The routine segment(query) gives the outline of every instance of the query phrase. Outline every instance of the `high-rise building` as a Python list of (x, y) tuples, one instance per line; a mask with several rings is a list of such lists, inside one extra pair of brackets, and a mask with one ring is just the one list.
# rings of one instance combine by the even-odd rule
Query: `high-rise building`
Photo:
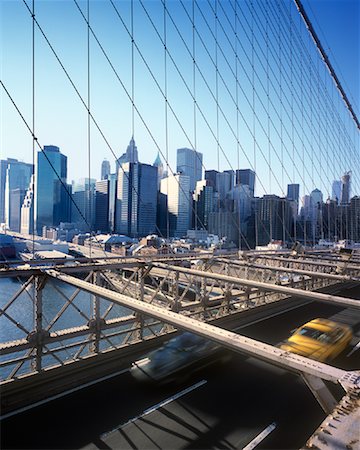
[(153, 166), (157, 168), (157, 180), (158, 190), (160, 187), (160, 183), (161, 179), (167, 176), (164, 172), (164, 167), (160, 157), (159, 152), (158, 152), (157, 156), (153, 164)]
[(29, 186), (31, 176), (33, 172), (33, 165), (21, 162), (14, 159), (8, 159), (7, 162), (8, 162), (6, 170), (4, 203), (5, 209), (4, 213), (6, 226), (13, 231), (20, 232), (21, 216), (21, 207), (26, 191)]
[(350, 203), (350, 189), (351, 189), (350, 185), (350, 181), (351, 171), (347, 171), (341, 178), (341, 190), (340, 203), (341, 205), (345, 205)]
[(138, 152), (137, 147), (135, 143), (134, 137), (132, 137), (125, 153), (122, 154), (118, 159), (116, 163), (116, 168), (117, 172), (118, 170), (124, 162), (125, 163), (138, 163)]
[(230, 169), (226, 170), (225, 169), (224, 173), (228, 173), (230, 177), (230, 190), (234, 187), (235, 183), (235, 174), (234, 170)]
[(341, 180), (334, 180), (332, 184), (332, 194), (331, 199), (334, 200), (339, 204), (341, 196), (341, 184), (342, 186)]
[(104, 159), (101, 166), (101, 180), (109, 179), (108, 178), (111, 171), (110, 163), (108, 160)]
[(233, 187), (233, 173), (229, 171), (223, 171), (225, 172), (220, 172), (216, 174), (216, 191), (217, 189), (220, 205), (219, 204), (220, 208), (222, 211), (224, 208), (224, 204), (227, 193), (231, 191)]
[(350, 227), (349, 226), (350, 230), (349, 236), (352, 241), (356, 242), (360, 242), (360, 198), (359, 196), (355, 196), (351, 198), (349, 207)]
[(189, 177), (190, 184), (189, 188), (191, 193), (195, 190), (196, 182), (202, 180), (202, 165), (203, 157), (202, 153), (196, 151), (192, 149), (186, 148), (178, 148), (177, 151), (177, 172)]
[(6, 177), (6, 173), (8, 165), (10, 159), (9, 158), (6, 160), (0, 160), (0, 224), (5, 222), (5, 195)]
[(118, 171), (116, 212), (116, 232), (124, 234), (134, 237), (145, 236), (156, 231), (157, 192), (157, 167), (140, 163), (123, 163)]
[(299, 204), (299, 184), (288, 184), (287, 187), (287, 195), (286, 199), (290, 201), (293, 214), (293, 217), (295, 220), (298, 214)]
[(236, 172), (236, 184), (248, 185), (250, 190), (251, 196), (254, 197), (255, 187), (255, 172), (250, 169), (237, 169)]
[(28, 189), (27, 189), (21, 208), (21, 219), (20, 234), (31, 235), (34, 231), (34, 175), (32, 175), (31, 178)]
[(67, 190), (67, 157), (61, 153), (59, 147), (51, 145), (43, 147), (45, 148), (37, 153), (37, 161), (35, 169), (35, 207), (34, 211), (35, 229), (38, 235), (42, 235), (42, 230), (44, 226), (52, 227), (58, 226), (60, 222), (69, 222), (70, 201), (69, 194)]
[(214, 189), (209, 180), (201, 180), (196, 183), (196, 188), (193, 195), (194, 201), (194, 220), (195, 228), (199, 229), (203, 228), (208, 229), (209, 215), (213, 211), (214, 207)]
[(215, 192), (216, 189), (216, 177), (219, 172), (216, 170), (205, 170), (205, 180), (209, 181), (211, 186), (212, 186)]
[(108, 179), (104, 179), (96, 182), (95, 187), (95, 221), (94, 227), (95, 231), (99, 231), (105, 233), (109, 232), (109, 188), (110, 182)]
[(186, 235), (187, 231), (190, 227), (191, 221), (191, 203), (192, 199), (189, 195), (190, 189), (190, 177), (181, 173), (180, 174), (172, 175), (161, 180), (160, 187), (160, 192), (165, 198), (164, 206), (167, 210), (163, 211), (162, 217), (168, 217), (169, 227), (169, 235), (175, 237), (182, 237)]
[(289, 201), (285, 198), (281, 198), (275, 195), (265, 195), (261, 198), (257, 198), (255, 204), (255, 220), (257, 231), (257, 245), (265, 245), (274, 240), (279, 240), (285, 242), (289, 241), (291, 238), (291, 223), (292, 214)]
[(72, 198), (74, 203), (72, 207), (72, 216), (71, 221), (76, 224), (78, 229), (85, 232), (96, 231), (94, 228), (95, 222), (95, 188), (96, 180), (91, 178), (84, 178), (72, 183)]
[(114, 173), (109, 175), (109, 219), (108, 217), (109, 224), (109, 230), (111, 233), (115, 233), (116, 225), (116, 216), (117, 182), (117, 173)]

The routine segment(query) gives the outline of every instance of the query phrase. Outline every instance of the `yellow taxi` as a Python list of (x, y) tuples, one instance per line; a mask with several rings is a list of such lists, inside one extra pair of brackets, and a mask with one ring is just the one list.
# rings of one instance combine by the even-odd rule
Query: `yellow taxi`
[(352, 332), (350, 327), (344, 324), (339, 323), (326, 319), (318, 318), (308, 322), (300, 327), (284, 342), (280, 346), (281, 349), (288, 351), (313, 359), (324, 362), (332, 360), (346, 348), (350, 343), (352, 339)]

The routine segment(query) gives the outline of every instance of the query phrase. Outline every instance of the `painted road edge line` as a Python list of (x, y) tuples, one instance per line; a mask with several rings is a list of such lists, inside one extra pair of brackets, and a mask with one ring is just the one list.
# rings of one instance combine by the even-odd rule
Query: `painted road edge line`
[(129, 420), (123, 424), (116, 427), (112, 430), (105, 433), (101, 435), (101, 440), (113, 432), (118, 430), (155, 411), (180, 398), (194, 390), (202, 386), (207, 383), (207, 380), (201, 380), (193, 385), (164, 400), (153, 406), (145, 410), (139, 415)]
[(346, 356), (348, 357), (352, 355), (355, 351), (359, 350), (360, 346), (360, 341), (359, 341)]
[(32, 404), (10, 412), (4, 415), (0, 416), (0, 421), (21, 413), (32, 409), (50, 402), (68, 395), (83, 389), (99, 383), (115, 377), (129, 371), (129, 368), (127, 368), (117, 372), (104, 376), (103, 377), (86, 383), (71, 389), (44, 399)]
[(276, 423), (274, 422), (267, 427), (257, 436), (248, 444), (244, 447), (243, 446), (243, 450), (251, 450), (253, 449), (267, 437), (276, 427)]

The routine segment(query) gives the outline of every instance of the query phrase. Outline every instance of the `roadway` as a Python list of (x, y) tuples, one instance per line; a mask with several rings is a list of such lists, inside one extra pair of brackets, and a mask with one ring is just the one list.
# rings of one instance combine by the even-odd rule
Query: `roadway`
[[(258, 448), (300, 448), (326, 416), (300, 377), (252, 358), (232, 354), (232, 360), (204, 368), (167, 385), (155, 386), (142, 385), (132, 378), (128, 370), (98, 383), (76, 391), (68, 395), (2, 420), (1, 448), (46, 449), (59, 448), (110, 448), (117, 449), (138, 448), (187, 449), (214, 448), (242, 448), (250, 442), (262, 431), (275, 421), (276, 427)], [(241, 334), (272, 344), (276, 344), (286, 338), (294, 328), (315, 317), (331, 317), (351, 323), (356, 335), (351, 346), (333, 362), (334, 366), (348, 370), (360, 368), (360, 315), (358, 311), (345, 310), (339, 306), (316, 303), (309, 304), (240, 329)], [(360, 299), (359, 290), (345, 294)], [(332, 390), (339, 397), (340, 391), (335, 385)]]

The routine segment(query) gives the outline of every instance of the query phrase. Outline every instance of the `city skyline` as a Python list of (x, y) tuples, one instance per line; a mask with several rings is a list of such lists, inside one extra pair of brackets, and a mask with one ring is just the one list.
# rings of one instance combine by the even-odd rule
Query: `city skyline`
[[(150, 139), (143, 124), (120, 89), (118, 81), (110, 80), (114, 74), (102, 63), (95, 70), (95, 63), (98, 59), (95, 38), (91, 36), (91, 78), (93, 90), (91, 96), (92, 110), (110, 144), (111, 150), (106, 146), (94, 124), (91, 125), (90, 176), (98, 178), (98, 166), (106, 157), (114, 169), (115, 160), (126, 150), (132, 131), (137, 142), (141, 161), (151, 164), (160, 150), (164, 168), (166, 164), (164, 156), (168, 155), (170, 168), (176, 173), (175, 157), (177, 148), (195, 146), (192, 112), (188, 112), (192, 99), (173, 68), (169, 69), (169, 100), (185, 129), (188, 140), (174, 118), (169, 114), (168, 144), (165, 142), (164, 103), (159, 92), (155, 98), (152, 90), (145, 87), (154, 85), (150, 75), (143, 75), (141, 57), (135, 51), (135, 102), (154, 135), (155, 142)], [(216, 140), (216, 109), (212, 103), (208, 119), (215, 138), (201, 119), (200, 110), (197, 115), (197, 151), (203, 153), (206, 169), (215, 168), (220, 171), (228, 169), (253, 168), (258, 176), (257, 188), (260, 196), (269, 192), (285, 196), (286, 184), (298, 182), (302, 187), (302, 195), (317, 187), (330, 193), (330, 184), (349, 168), (358, 148), (337, 163), (342, 167), (336, 168), (337, 155), (331, 155), (335, 150), (328, 148), (324, 137), (310, 134), (307, 139), (324, 145), (318, 156), (310, 146), (308, 162), (301, 159), (301, 141), (296, 141), (296, 152), (288, 139), (282, 144), (274, 134), (281, 131), (277, 121), (271, 127), (273, 157), (269, 161), (267, 145), (260, 143), (267, 140), (260, 123), (256, 122), (257, 140), (256, 152), (250, 131), (240, 131), (240, 150), (220, 114), (219, 150)], [(41, 145), (55, 143), (73, 162), (69, 167), (69, 179), (75, 180), (88, 175), (88, 167), (87, 115), (37, 29), (36, 34), (36, 134)], [(39, 24), (47, 26), (44, 31), (60, 54), (86, 101), (86, 26), (75, 6), (66, 4), (35, 2)], [(31, 79), (31, 61), (29, 37), (31, 33), (31, 18), (24, 5), (2, 3), (3, 17), (16, 17), (22, 31), (15, 38), (5, 22), (3, 79), (16, 94), (15, 98), (30, 123), (31, 96), (28, 90)], [(131, 68), (131, 46), (125, 30), (119, 31), (120, 23), (113, 12), (95, 2), (90, 2), (97, 33), (108, 44), (106, 48), (115, 59), (117, 66)], [(1, 158), (8, 156), (9, 148), (15, 158), (31, 160), (32, 140), (2, 91)], [(344, 27), (344, 17), (348, 18), (346, 33), (336, 30), (342, 41), (341, 66), (346, 56), (350, 62), (353, 79), (358, 66), (357, 49), (357, 30), (353, 23), (359, 9), (355, 2), (346, 2), (347, 8), (337, 2), (331, 2), (331, 9), (339, 12), (335, 19)], [(156, 40), (161, 43), (146, 19), (144, 11), (137, 2), (135, 6), (136, 20), (134, 24), (136, 41), (144, 50), (157, 76), (163, 77), (160, 55), (147, 54)], [(196, 74), (198, 86), (198, 104), (207, 109), (209, 100), (204, 96), (200, 70), (211, 66), (210, 60), (203, 64), (200, 56)], [(127, 44), (118, 49), (124, 52), (122, 62), (114, 51), (114, 43), (109, 42), (110, 35), (105, 33), (104, 21), (109, 19), (109, 26), (117, 40), (122, 36)], [(108, 94), (112, 88), (115, 102), (129, 106), (110, 116), (104, 116), (100, 95), (109, 100), (109, 111), (115, 111)], [(191, 88), (192, 64), (183, 46), (177, 61), (184, 66), (185, 80)], [(179, 13), (179, 21), (184, 27), (184, 35), (189, 29), (189, 20), (185, 14), (191, 12), (172, 4), (168, 14)], [(321, 21), (320, 12), (328, 20), (332, 20), (322, 1), (315, 3), (306, 11)], [(159, 22), (162, 12), (158, 5), (145, 3), (151, 17)], [(20, 55), (25, 56), (23, 75), (13, 74), (15, 64)], [(131, 94), (131, 70), (118, 72)], [(332, 48), (334, 33), (322, 23), (321, 28)], [(69, 37), (65, 38), (56, 31), (61, 23), (69, 25)], [(129, 3), (119, 5), (127, 25), (129, 25)], [(205, 32), (206, 23), (197, 10), (198, 29)], [(245, 98), (241, 93), (241, 113), (247, 114), (249, 107)], [(234, 115), (225, 101), (220, 105), (233, 121)], [(173, 51), (180, 41), (179, 37), (170, 39), (169, 49)], [(70, 51), (70, 38), (78, 37), (79, 46)], [(357, 84), (347, 80), (346, 85), (351, 84), (352, 97), (356, 97)], [(225, 62), (220, 51), (222, 76), (226, 77)], [(179, 102), (181, 96), (188, 98), (186, 109)], [(215, 91), (214, 78), (210, 75), (211, 88)], [(198, 37), (196, 42), (197, 52), (202, 48)], [(307, 164), (309, 168), (301, 169), (296, 174), (296, 168)], [(109, 85), (101, 94), (97, 87), (104, 88), (109, 81)], [(55, 85), (58, 92), (63, 94), (63, 99), (52, 89)], [(259, 107), (261, 98), (256, 98), (256, 106)], [(210, 19), (211, 9), (204, 12)], [(85, 2), (79, 3), (85, 13)], [(258, 2), (261, 7), (266, 7), (266, 2)], [(10, 133), (14, 126), (18, 129), (16, 133)], [(347, 38), (352, 46), (343, 44)], [(221, 44), (225, 48), (226, 43), (222, 37)], [(238, 66), (242, 72), (249, 69)], [(191, 47), (190, 36), (186, 43)], [(20, 51), (26, 39), (27, 45)], [(348, 121), (346, 110), (343, 117)], [(148, 43), (143, 40), (149, 35)], [(247, 13), (246, 6), (240, 6)], [(259, 7), (259, 21), (262, 15)], [(52, 82), (48, 83), (50, 72)], [(352, 38), (348, 35), (352, 29)], [(157, 114), (153, 114), (155, 106)]]
[[(117, 159), (113, 164), (105, 158), (100, 164), (98, 168), (94, 168), (95, 176), (90, 178), (90, 180), (98, 181), (102, 180), (103, 168), (103, 163), (105, 162), (110, 164), (110, 174), (116, 174), (118, 170), (122, 170)], [(214, 168), (207, 168), (204, 171), (204, 165), (199, 162), (202, 172), (202, 180), (205, 180), (205, 172), (212, 172), (225, 173), (234, 170), (234, 177), (237, 172), (252, 170), (244, 167), (234, 169), (226, 168), (220, 171)], [(339, 173), (338, 177), (332, 180), (328, 186), (326, 192), (322, 191), (325, 197), (334, 198), (334, 183), (341, 183), (341, 179), (343, 175), (351, 171), (350, 169), (343, 172), (344, 173)], [(253, 182), (254, 185), (253, 192), (257, 196), (272, 194), (286, 197), (286, 189), (288, 185), (295, 184), (301, 184), (295, 180), (293, 183), (288, 183), (283, 188), (283, 192), (280, 194), (276, 192), (267, 192), (258, 195), (256, 191), (256, 178), (257, 174), (255, 172), (255, 179)], [(80, 178), (72, 179), (67, 178), (67, 182), (73, 185), (79, 182), (79, 181), (89, 179), (85, 176), (81, 176)], [(351, 197), (360, 195), (360, 191), (354, 192), (354, 182), (352, 177), (352, 188)], [(157, 155), (154, 162), (149, 164), (154, 166), (159, 157), (165, 168), (164, 161)], [(305, 195), (309, 194), (315, 189), (319, 187), (315, 185), (304, 194)], [(16, 159), (8, 155), (3, 161)], [(144, 164), (148, 164), (142, 161), (140, 151), (139, 161), (135, 161)], [(25, 161), (19, 160), (22, 163), (31, 165), (32, 164)], [(175, 168), (174, 173), (175, 175), (179, 173)], [(62, 153), (68, 158), (61, 148), (59, 147)], [(53, 147), (53, 145), (45, 145), (45, 147)], [(233, 185), (237, 184), (235, 178)], [(301, 198), (301, 190), (299, 193), (299, 198)], [(183, 150), (180, 146), (177, 150)], [(201, 157), (201, 162), (202, 160), (203, 154)], [(126, 152), (122, 155), (124, 156)], [(129, 148), (128, 144), (127, 148)]]

